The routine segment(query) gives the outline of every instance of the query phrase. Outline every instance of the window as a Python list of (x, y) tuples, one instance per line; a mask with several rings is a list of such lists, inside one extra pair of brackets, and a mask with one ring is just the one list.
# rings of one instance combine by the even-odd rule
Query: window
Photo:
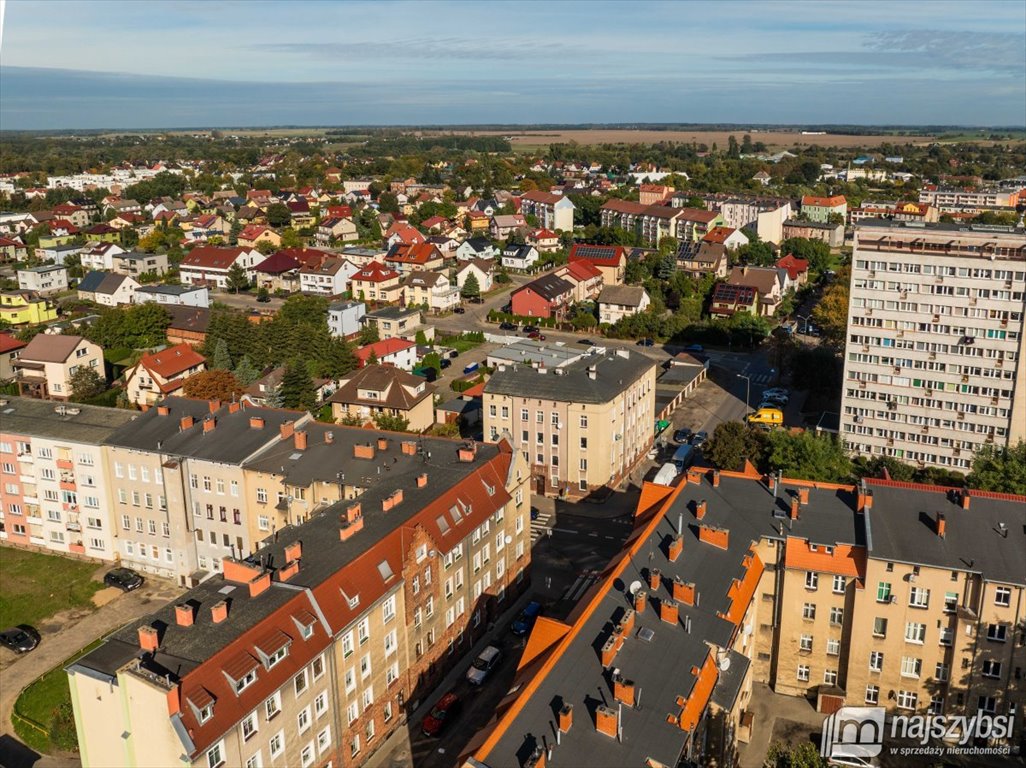
[(987, 630), (987, 639), (991, 641), (1000, 642), (1005, 642), (1007, 638), (1007, 626), (996, 624), (989, 624)]
[(878, 582), (877, 601), (880, 602), (886, 603), (891, 601), (891, 584), (887, 582)]
[(805, 665), (798, 665), (796, 676), (798, 681), (808, 682), (810, 678), (810, 670), (809, 666)]
[(816, 605), (812, 603), (805, 603), (803, 606), (803, 619), (808, 620), (814, 620), (816, 613)]
[(910, 591), (909, 604), (910, 607), (923, 608), (928, 608), (930, 590), (918, 587), (912, 587)]
[(901, 665), (901, 675), (905, 677), (910, 677), (919, 678), (921, 674), (922, 664), (922, 660), (914, 657), (903, 657)]
[(362, 646), (370, 639), (369, 623), (369, 619), (366, 617), (360, 621), (357, 628), (359, 640), (359, 644)]
[(309, 704), (307, 707), (300, 711), (297, 717), (297, 727), (300, 735), (310, 728), (311, 721), (310, 718), (311, 712)]
[(295, 693), (297, 697), (305, 691), (308, 685), (307, 671), (304, 669), (294, 677), (294, 685)]
[[(384, 650), (386, 657), (396, 652), (397, 648), (397, 631), (394, 629), (386, 635), (384, 639)], [(449, 609), (450, 613), (454, 609)]]
[(326, 726), (323, 730), (318, 733), (317, 738), (317, 745), (318, 753), (320, 754), (330, 746), (331, 739), (330, 730), (330, 726)]
[(846, 580), (844, 576), (838, 575), (834, 575), (833, 578), (832, 591), (837, 594), (843, 594), (846, 586)]
[(806, 589), (811, 590), (818, 590), (818, 573), (809, 571), (810, 572), (806, 572), (805, 583)]
[(354, 701), (349, 704), (347, 708), (347, 712), (348, 722), (350, 725), (358, 719), (359, 715), (359, 711), (358, 704)]
[(1010, 605), (1011, 595), (1011, 588), (1002, 586), (1000, 586), (995, 588), (995, 596), (994, 601), (996, 606), (1007, 607)]
[(953, 630), (949, 627), (940, 628), (938, 643), (943, 646), (948, 646), (952, 645), (953, 637)]
[(354, 651), (353, 632), (351, 631), (342, 637), (342, 649), (344, 658), (348, 658)]
[(831, 625), (839, 626), (843, 624), (843, 608), (837, 607), (832, 607), (830, 610), (830, 616), (829, 620)]
[(917, 693), (913, 691), (900, 690), (898, 694), (898, 709), (913, 710), (917, 707)]
[(234, 686), (236, 694), (239, 694), (257, 680), (257, 673), (255, 668), (246, 673), (241, 679), (236, 681)]
[(978, 699), (978, 711), (988, 714), (996, 714), (996, 699), (992, 696), (980, 696)]
[(258, 721), (255, 713), (251, 713), (241, 722), (241, 729), (243, 738), (246, 742), (258, 731)]
[(983, 676), (991, 678), (1000, 678), (1001, 674), (1001, 661), (985, 660), (982, 667), (982, 672)]
[(877, 637), (885, 637), (887, 630), (887, 618), (874, 617), (873, 635)]
[(198, 719), (201, 724), (206, 722), (212, 717), (213, 711), (213, 704), (209, 704), (200, 710)]
[(868, 685), (865, 694), (865, 703), (868, 705), (877, 705), (879, 701), (879, 687), (875, 685)]
[(931, 696), (930, 703), (928, 706), (928, 713), (932, 715), (939, 715), (943, 714), (943, 694), (939, 693), (936, 693)]
[(261, 753), (259, 750), (249, 758), (247, 760), (245, 764), (245, 768), (263, 768), (262, 757)]
[(275, 758), (281, 755), (284, 750), (284, 735), (283, 731), (280, 731), (272, 737), (269, 742), (269, 749), (271, 757)]
[(836, 685), (838, 677), (838, 671), (834, 669), (828, 669), (824, 671), (824, 684), (829, 685)]
[(257, 488), (256, 494), (257, 502), (262, 504), (266, 504), (268, 500), (267, 490), (263, 488)]
[(946, 592), (944, 602), (944, 611), (950, 613), (956, 610), (958, 602), (958, 594), (954, 592)]
[(362, 698), (363, 710), (366, 711), (373, 703), (373, 686), (368, 686), (363, 692)]
[(949, 674), (949, 669), (948, 665), (942, 662), (936, 663), (934, 677), (939, 682), (944, 682), (948, 680)]
[(391, 701), (385, 703), (383, 710), (383, 719), (386, 723), (390, 721), (393, 714), (393, 710)]
[(396, 598), (394, 594), (384, 601), (382, 609), (383, 622), (387, 624), (395, 618), (396, 610)]
[(367, 722), (365, 726), (365, 735), (369, 743), (374, 738), (376, 731), (374, 720), (370, 718)]
[(813, 637), (810, 635), (801, 635), (800, 640), (800, 650), (804, 652), (811, 652), (813, 648)]
[(365, 679), (370, 676), (372, 670), (371, 663), (370, 654), (365, 654), (360, 661), (360, 665), (361, 679)]
[(386, 671), (386, 685), (390, 686), (399, 678), (399, 667), (398, 662), (394, 662)]
[(354, 735), (351, 744), (351, 756), (355, 758), (359, 753), (361, 748), (360, 743), (360, 739), (359, 735)]
[(878, 672), (882, 670), (884, 655), (881, 651), (870, 651), (869, 664), (869, 670)]
[(219, 742), (209, 749), (206, 754), (208, 768), (216, 768), (224, 763), (223, 750), (223, 742)]
[(840, 643), (839, 639), (831, 638), (827, 640), (826, 649), (827, 655), (838, 656), (840, 651)]
[(314, 752), (314, 747), (312, 741), (303, 746), (300, 756), (302, 768), (308, 768), (313, 763), (315, 755)]
[(905, 638), (906, 642), (921, 644), (925, 641), (925, 637), (926, 625), (921, 623), (909, 622), (906, 626)]
[(323, 691), (318, 694), (314, 701), (314, 710), (316, 717), (320, 718), (322, 716), (327, 712), (328, 706), (327, 691)]
[(347, 693), (351, 693), (355, 688), (356, 684), (355, 673), (354, 669), (350, 668), (345, 671), (344, 680), (345, 689)]

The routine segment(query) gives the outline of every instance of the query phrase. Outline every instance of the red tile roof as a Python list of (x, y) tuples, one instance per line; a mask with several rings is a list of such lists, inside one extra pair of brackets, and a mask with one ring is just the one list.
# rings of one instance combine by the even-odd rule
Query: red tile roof
[(365, 364), (372, 354), (380, 361), (385, 357), (416, 346), (415, 342), (395, 337), (391, 337), (359, 348), (354, 352), (362, 364)]
[(414, 244), (397, 244), (386, 257), (385, 261), (416, 265), (424, 265), (430, 261), (444, 258), (435, 246), (429, 243), (422, 242)]
[(564, 269), (566, 273), (580, 282), (584, 282), (601, 276), (602, 274), (592, 261), (580, 258), (569, 262)]
[(175, 377), (191, 368), (204, 363), (206, 359), (194, 350), (190, 345), (182, 343), (158, 352), (144, 355), (140, 359), (139, 364), (152, 373), (169, 380)]
[(801, 204), (804, 208), (806, 206), (831, 207), (838, 207), (847, 204), (846, 198), (842, 195), (829, 197), (803, 196)]
[(221, 269), (228, 270), (241, 254), (250, 253), (248, 248), (238, 247), (198, 246), (191, 251), (183, 258), (182, 265), (206, 269)]
[(549, 192), (545, 192), (540, 190), (533, 190), (521, 195), (520, 200), (526, 200), (537, 203), (546, 204), (554, 204), (563, 199), (563, 196)]
[(352, 280), (355, 282), (370, 282), (379, 283), (400, 278), (400, 274), (376, 261), (372, 261), (353, 275)]
[(807, 260), (798, 258), (792, 254), (788, 254), (777, 261), (775, 266), (786, 270), (790, 279), (794, 280), (798, 279), (800, 275), (808, 271), (809, 263)]
[(702, 239), (706, 242), (722, 244), (736, 231), (736, 229), (723, 226), (718, 226), (709, 231)]
[(8, 333), (0, 333), (0, 354), (5, 353), (24, 348), (27, 344), (24, 342), (18, 339), (13, 335)]
[(250, 225), (241, 230), (238, 237), (245, 240), (253, 240), (258, 238), (266, 232), (274, 233), (274, 230), (269, 227), (262, 225)]
[(302, 265), (299, 261), (290, 255), (282, 251), (278, 251), (265, 259), (254, 267), (255, 271), (267, 274), (278, 275), (299, 269)]

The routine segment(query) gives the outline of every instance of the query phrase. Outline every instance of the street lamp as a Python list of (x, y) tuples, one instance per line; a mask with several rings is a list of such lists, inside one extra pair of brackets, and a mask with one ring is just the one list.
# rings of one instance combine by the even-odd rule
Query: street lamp
[(742, 374), (736, 374), (737, 378), (742, 378), (746, 380), (746, 398), (745, 405), (746, 403), (745, 413), (747, 417), (749, 410), (750, 386), (750, 377), (746, 375)]
[(803, 335), (807, 330), (808, 321), (812, 315), (801, 315), (796, 313), (795, 317), (799, 320), (804, 320), (804, 326), (803, 324), (804, 330), (802, 331)]

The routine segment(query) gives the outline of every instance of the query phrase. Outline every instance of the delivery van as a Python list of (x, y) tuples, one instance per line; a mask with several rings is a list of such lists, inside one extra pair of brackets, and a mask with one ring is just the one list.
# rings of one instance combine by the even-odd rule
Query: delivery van
[(774, 408), (761, 408), (747, 417), (748, 424), (757, 424), (773, 426), (783, 426), (783, 414), (781, 410)]

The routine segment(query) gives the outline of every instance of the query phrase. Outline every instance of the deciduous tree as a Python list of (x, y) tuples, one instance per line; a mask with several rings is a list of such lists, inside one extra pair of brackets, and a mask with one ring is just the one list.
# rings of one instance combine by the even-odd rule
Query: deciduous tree
[(185, 396), (199, 399), (229, 401), (238, 398), (242, 393), (242, 387), (230, 370), (212, 369), (197, 374), (189, 378), (184, 382), (183, 389)]
[(101, 394), (106, 388), (106, 384), (97, 369), (81, 364), (69, 378), (69, 383), (71, 390), (71, 399), (76, 402), (84, 402)]

